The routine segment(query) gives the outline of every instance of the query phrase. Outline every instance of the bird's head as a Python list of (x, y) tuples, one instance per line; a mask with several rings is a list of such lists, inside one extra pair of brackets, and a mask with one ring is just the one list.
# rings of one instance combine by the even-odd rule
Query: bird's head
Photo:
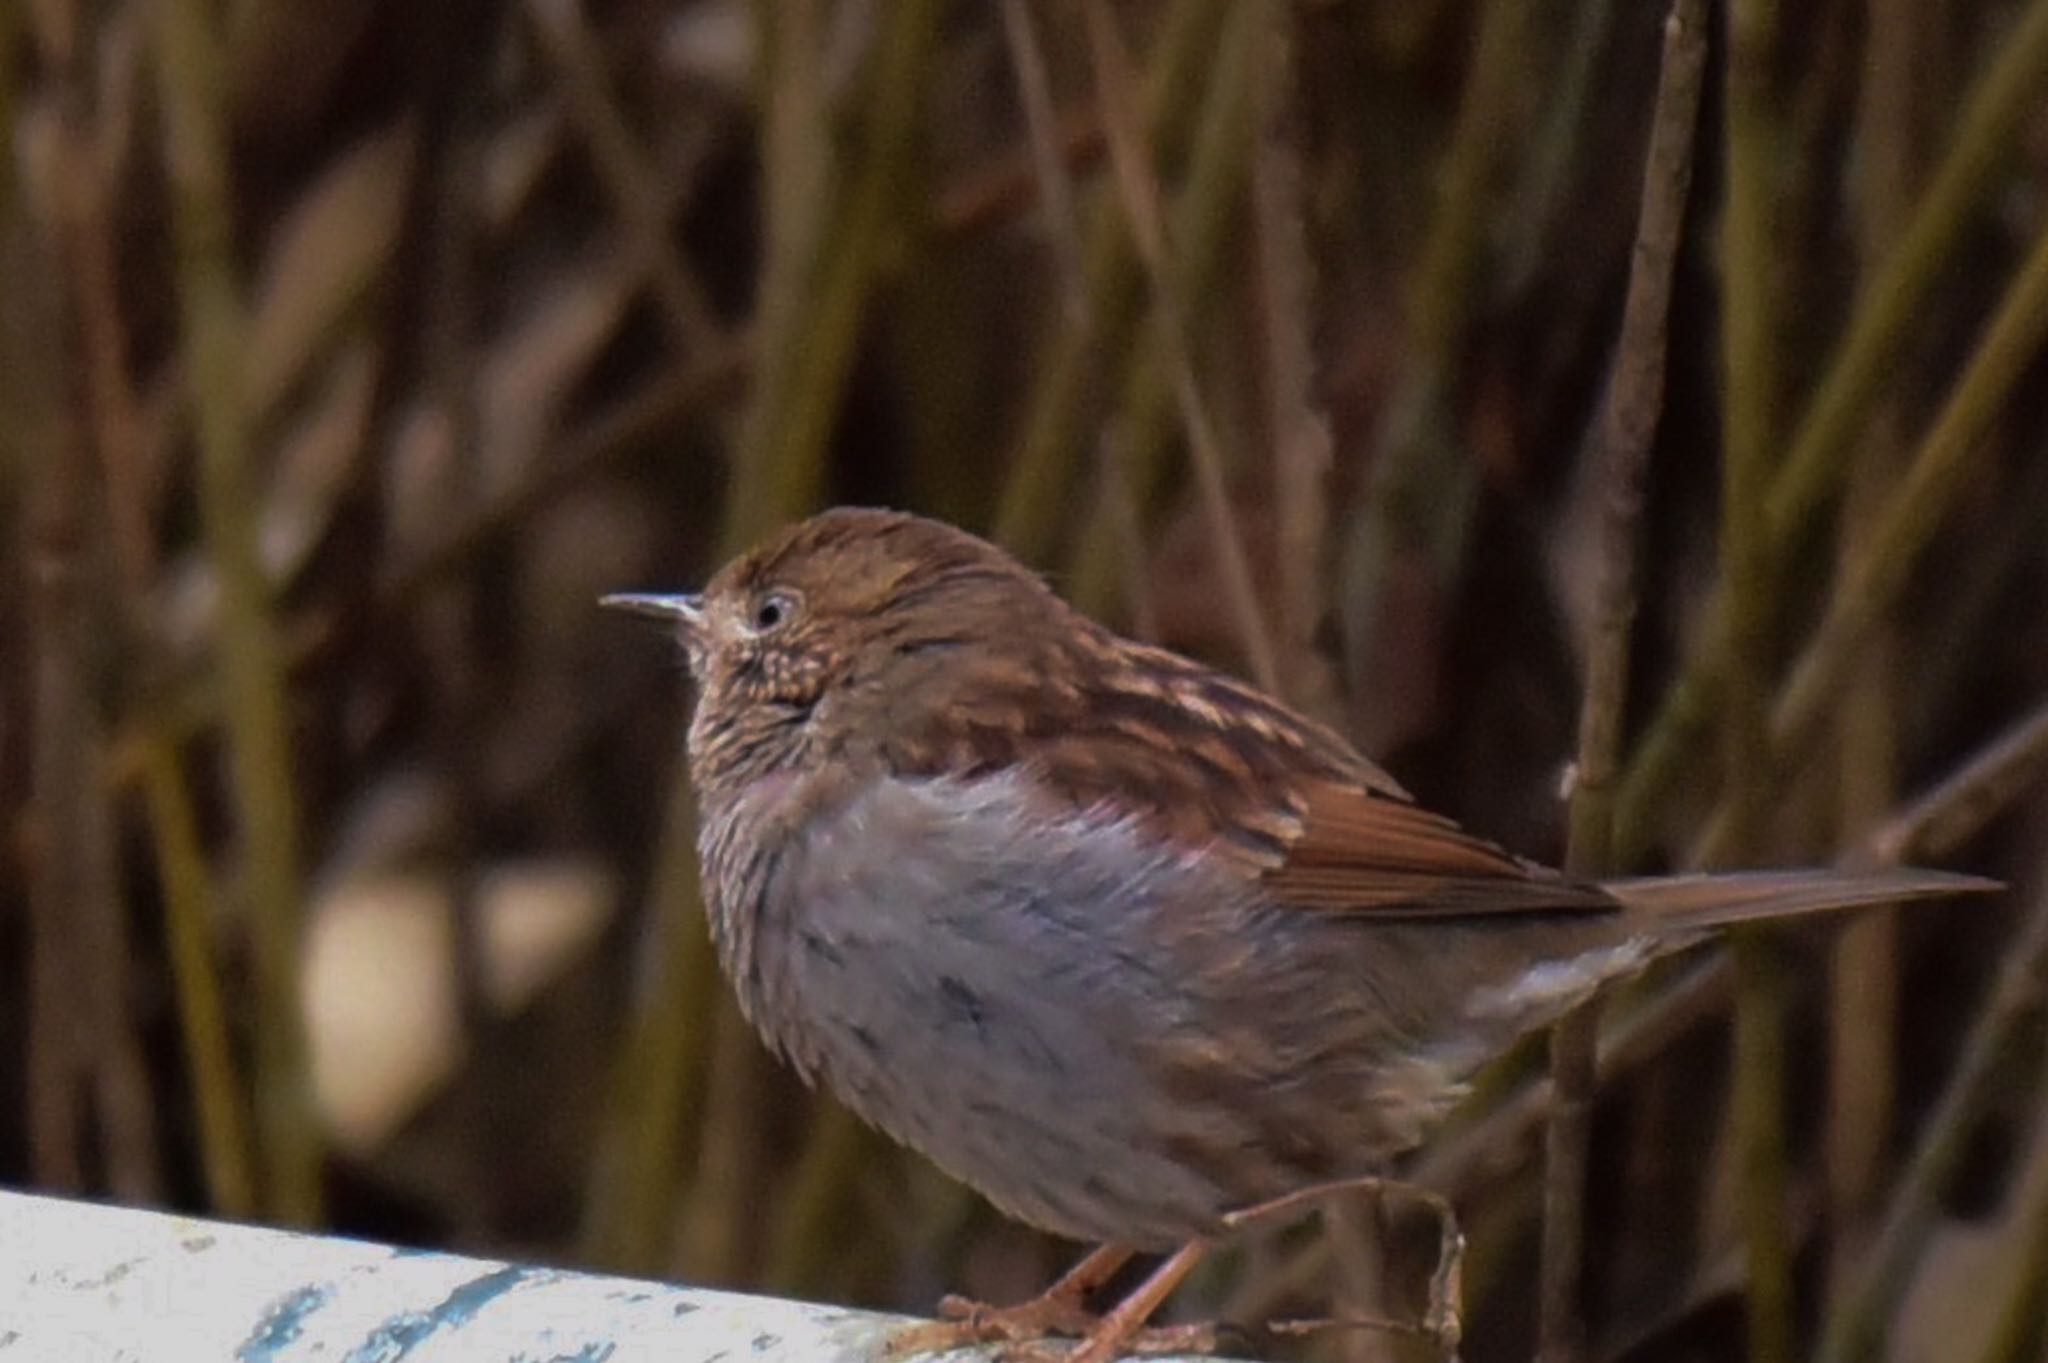
[(996, 547), (953, 527), (904, 513), (840, 507), (796, 524), (724, 566), (699, 595), (613, 595), (604, 604), (664, 621), (673, 627), (699, 691), (689, 748), (699, 784), (739, 780), (853, 753), (927, 713), (978, 668), (1014, 665), (1035, 639), (1060, 632), (1069, 610), (1038, 578)]

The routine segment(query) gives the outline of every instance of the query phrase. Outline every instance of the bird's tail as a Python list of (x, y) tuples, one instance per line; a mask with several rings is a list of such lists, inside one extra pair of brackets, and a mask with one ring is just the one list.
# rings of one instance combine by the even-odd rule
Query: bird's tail
[(1909, 900), (1989, 892), (2002, 888), (1998, 881), (1955, 873), (1910, 868), (1862, 871), (1815, 868), (1799, 870), (1696, 874), (1616, 880), (1603, 884), (1643, 926), (1658, 936), (1683, 936), (1733, 925)]

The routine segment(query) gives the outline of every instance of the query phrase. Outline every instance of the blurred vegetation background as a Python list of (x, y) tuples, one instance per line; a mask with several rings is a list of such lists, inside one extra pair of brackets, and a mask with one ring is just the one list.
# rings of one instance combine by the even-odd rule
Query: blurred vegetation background
[[(2035, 778), (2048, 741), (2048, 0), (1684, 0), (1705, 61), (1663, 185), (1671, 286), (1621, 339), (1632, 263), (1654, 285), (1660, 242), (1639, 232), (1666, 6), (1605, 0), (888, 0), (0, 0), (0, 1182), (921, 1311), (949, 1288), (1003, 1301), (1038, 1289), (1075, 1250), (1023, 1230), (798, 1087), (735, 1020), (703, 935), (677, 758), (687, 698), (664, 642), (594, 609), (603, 591), (688, 586), (771, 527), (835, 500), (910, 506), (995, 536), (1115, 625), (1249, 674), (1344, 727), (1425, 800), (1528, 853), (1559, 859), (1590, 647), (1618, 643), (1627, 692), (1594, 690), (1619, 757), (1579, 768), (1574, 863), (1616, 867), (1904, 859), (1968, 867), (2014, 882), (2002, 899), (1893, 913), (1678, 965), (1608, 1001), (1584, 1226), (1546, 1356), (1617, 1358), (2041, 1359), (2048, 1308), (2048, 811)], [(1454, 1195), (1472, 1235), (1469, 1358), (1525, 1357), (1535, 1336), (1546, 1086), (1539, 1046), (1506, 1064), (1414, 1171)], [(1184, 1313), (1261, 1317), (1353, 1305), (1412, 1315), (1430, 1238), (1397, 1215), (1255, 1236), (1189, 1291)], [(1286, 1349), (1373, 1355), (1410, 1344), (1349, 1333)], [(1638, 526), (1625, 467), (1655, 433)]]

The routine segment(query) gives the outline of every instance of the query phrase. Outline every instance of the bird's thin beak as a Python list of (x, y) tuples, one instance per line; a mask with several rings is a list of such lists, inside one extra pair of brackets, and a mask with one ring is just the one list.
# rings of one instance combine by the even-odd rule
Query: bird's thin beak
[(686, 639), (694, 635), (702, 620), (703, 604), (701, 596), (692, 594), (670, 595), (644, 594), (611, 594), (600, 599), (602, 607), (660, 621), (673, 627)]

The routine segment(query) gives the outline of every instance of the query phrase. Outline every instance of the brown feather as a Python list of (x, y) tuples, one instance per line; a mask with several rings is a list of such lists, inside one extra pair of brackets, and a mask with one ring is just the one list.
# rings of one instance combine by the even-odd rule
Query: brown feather
[(1460, 918), (1511, 913), (1614, 912), (1619, 906), (1603, 892), (1526, 861), (1415, 804), (1400, 786), (1336, 734), (1232, 679), (1166, 652), (1125, 643), (1077, 619), (1065, 648), (1013, 668), (982, 668), (949, 704), (926, 707), (915, 725), (902, 725), (888, 758), (894, 770), (968, 777), (1018, 766), (1031, 770), (1050, 798), (1076, 811), (1108, 809), (1181, 846), (1221, 855), (1264, 883), (1276, 901), (1308, 910), (1407, 918)]
[(1997, 882), (1969, 875), (1913, 868), (1864, 871), (1813, 869), (1697, 874), (1610, 881), (1603, 887), (1647, 928), (1667, 937), (1702, 932), (1735, 924), (1916, 899), (1988, 892), (2001, 888)]
[(1620, 906), (1598, 887), (1578, 883), (1511, 855), (1498, 845), (1467, 832), (1453, 821), (1408, 801), (1328, 781), (1316, 781), (1296, 793), (1301, 825), (1282, 862), (1266, 871), (1263, 882), (1277, 900), (1295, 906), (1341, 912), (1371, 911), (1380, 916), (1419, 918), (1486, 916), (1504, 913), (1611, 912)]

